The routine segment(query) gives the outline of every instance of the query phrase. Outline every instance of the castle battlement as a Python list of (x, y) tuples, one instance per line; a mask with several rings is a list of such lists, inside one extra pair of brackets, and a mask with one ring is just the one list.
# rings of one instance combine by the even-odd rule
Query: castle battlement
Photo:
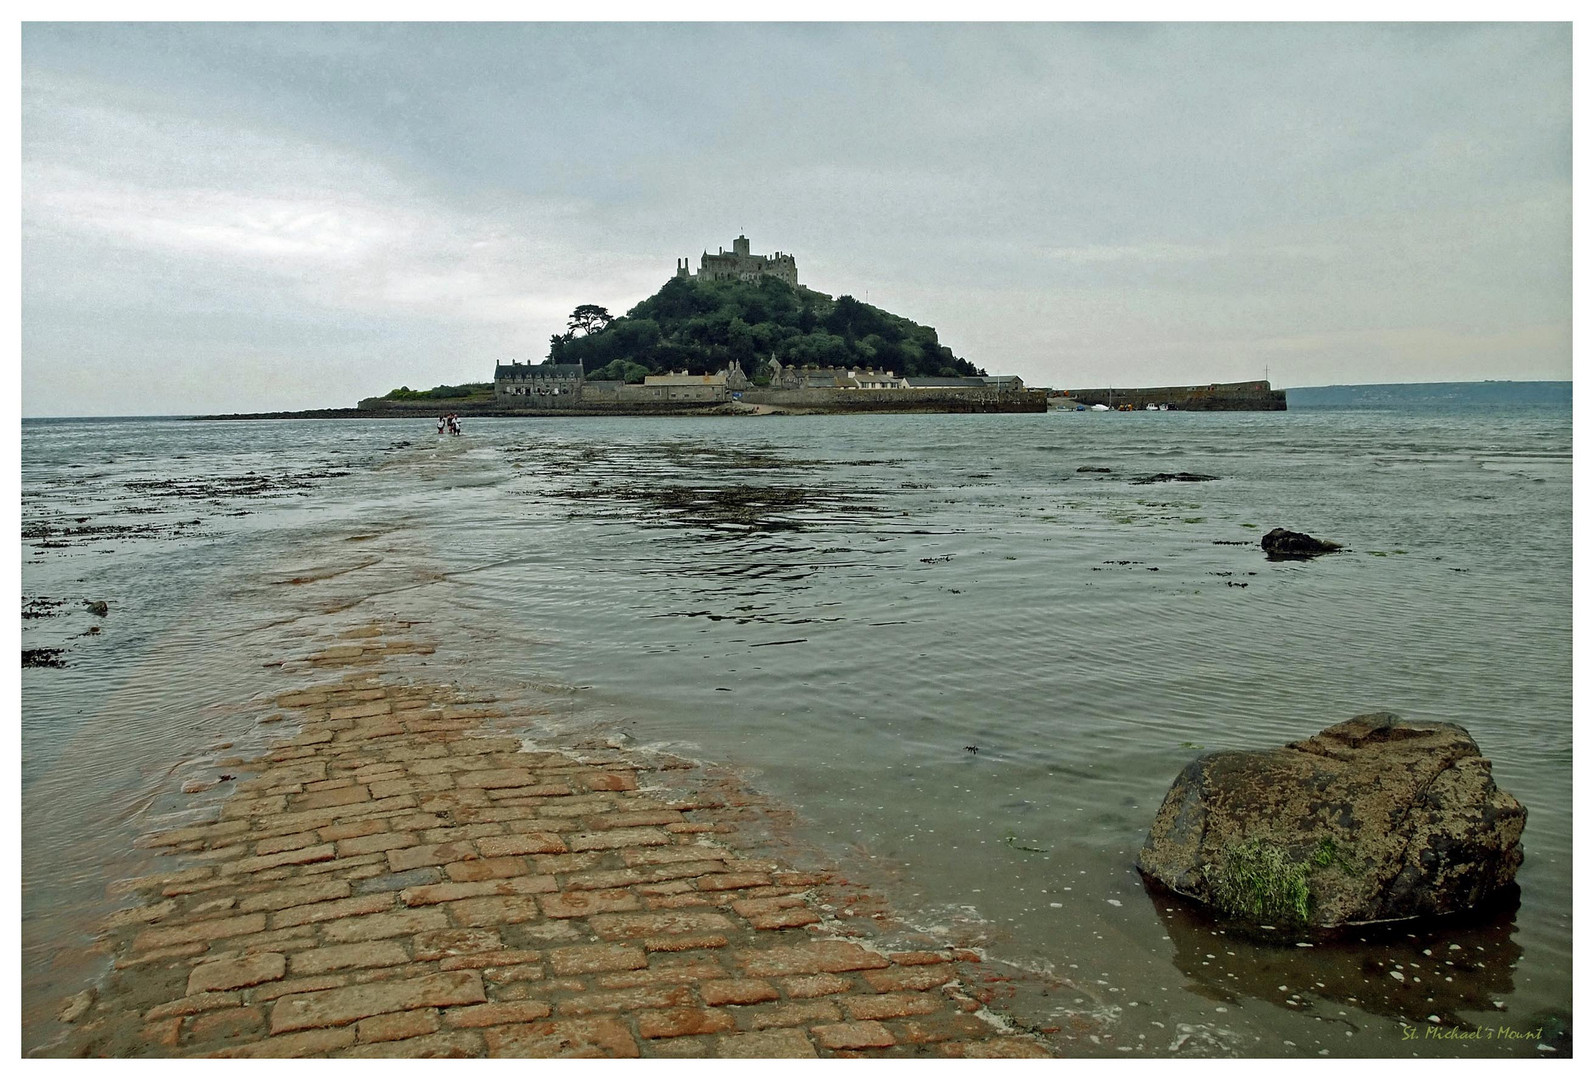
[[(795, 288), (798, 283), (794, 256), (780, 252), (770, 255), (755, 255), (750, 252), (750, 242), (744, 234), (733, 240), (733, 250), (728, 253), (721, 247), (717, 254), (702, 253), (699, 270), (696, 276), (703, 280), (732, 280), (755, 281), (763, 277), (774, 277)], [(678, 259), (676, 277), (688, 278), (694, 276), (689, 267), (689, 259)]]

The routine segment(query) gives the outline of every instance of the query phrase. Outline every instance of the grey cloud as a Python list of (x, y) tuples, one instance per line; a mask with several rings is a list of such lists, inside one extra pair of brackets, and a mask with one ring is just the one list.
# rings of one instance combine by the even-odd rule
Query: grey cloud
[[(827, 292), (851, 292), (940, 328), (943, 340), (977, 363), (1048, 384), (1171, 382), (1249, 376), (1269, 364), (1277, 384), (1449, 377), (1569, 377), (1571, 312), (1570, 29), (1563, 25), (1235, 25), (27, 24), (22, 49), (24, 410), (33, 414), (336, 405), (391, 387), (482, 379), (495, 356), (537, 356), (577, 302), (623, 310), (658, 288), (680, 257), (750, 234), (756, 250), (794, 251), (803, 281)], [(147, 364), (177, 372), (148, 400), (94, 374), (112, 362), (131, 378)], [(215, 382), (207, 371), (260, 371), (259, 378)]]

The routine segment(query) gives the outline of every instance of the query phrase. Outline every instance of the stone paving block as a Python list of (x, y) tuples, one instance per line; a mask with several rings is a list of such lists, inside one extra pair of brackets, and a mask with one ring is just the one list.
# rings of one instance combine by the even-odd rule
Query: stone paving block
[(252, 913), (227, 918), (203, 921), (173, 926), (151, 927), (140, 932), (132, 942), (133, 952), (144, 952), (169, 946), (220, 940), (261, 931), (266, 928), (266, 914)]
[(450, 929), (426, 931), (416, 934), (412, 943), (415, 959), (422, 961), (436, 960), (446, 957), (478, 953), (498, 949), (502, 946), (502, 940), (496, 929)]
[(659, 1010), (642, 1010), (636, 1014), (637, 1033), (644, 1039), (654, 1039), (693, 1035), (701, 1035), (736, 1030), (735, 1020), (725, 1010), (686, 1006)]
[(732, 899), (731, 908), (738, 914), (748, 918), (765, 915), (787, 908), (802, 906), (805, 902), (800, 895), (787, 894), (772, 897)]
[(241, 1004), (240, 994), (236, 992), (205, 992), (166, 1002), (151, 1008), (144, 1013), (144, 1020), (151, 1021), (193, 1015), (207, 1010), (233, 1006)]
[(863, 977), (876, 991), (925, 990), (944, 985), (957, 979), (956, 972), (949, 964), (934, 964), (904, 968), (896, 967), (864, 972)]
[(551, 968), (557, 974), (564, 975), (645, 968), (648, 962), (642, 950), (633, 946), (612, 944), (570, 946), (551, 950), (548, 957)]
[(322, 933), (328, 943), (350, 943), (412, 934), (425, 930), (439, 929), (449, 924), (447, 914), (432, 908), (356, 916), (324, 923)]
[(220, 912), (233, 909), (237, 904), (237, 898), (232, 896), (225, 896), (202, 901), (194, 905), (186, 912), (184, 921), (196, 917), (204, 915), (214, 915)]
[(471, 841), (461, 841), (454, 843), (424, 845), (388, 851), (386, 855), (391, 871), (398, 872), (432, 864), (439, 866), (465, 858), (475, 856), (478, 852)]
[(541, 950), (513, 949), (493, 949), (488, 951), (463, 955), (446, 956), (440, 959), (439, 966), (441, 970), (454, 970), (470, 968), (481, 969), (532, 964), (542, 960)]
[(826, 973), (822, 974), (792, 976), (781, 981), (787, 996), (796, 999), (803, 999), (847, 992), (855, 985), (850, 977)]
[(247, 958), (198, 965), (192, 970), (188, 979), (186, 993), (191, 996), (207, 991), (222, 991), (243, 988), (282, 978), (286, 969), (286, 958), (278, 953), (261, 953)]
[(408, 777), (374, 780), (369, 783), (370, 794), (375, 798), (447, 790), (455, 783), (449, 774), (434, 774), (421, 777)]
[(654, 985), (681, 985), (704, 980), (725, 980), (729, 974), (716, 960), (667, 956), (650, 958), (649, 968), (597, 974), (591, 980), (593, 987), (603, 989), (617, 989)]
[(505, 856), (494, 858), (479, 858), (445, 864), (442, 870), (451, 880), (457, 882), (477, 882), (497, 878), (508, 878), (525, 875), (529, 869), (524, 859), (516, 856)]
[(389, 714), (392, 706), (387, 702), (374, 701), (366, 703), (335, 708), (329, 712), (329, 720), (358, 719)]
[(420, 1008), (479, 1003), (487, 1000), (480, 976), (476, 971), (440, 973), (407, 980), (361, 984), (277, 999), (271, 1010), (271, 1031), (273, 1035), (304, 1029), (340, 1025), (371, 1016)]
[(106, 918), (101, 924), (102, 929), (109, 931), (132, 925), (159, 921), (176, 912), (178, 905), (176, 899), (168, 899), (158, 903), (119, 911)]
[(717, 911), (678, 911), (630, 914), (626, 913), (599, 914), (589, 917), (588, 924), (594, 933), (607, 940), (667, 935), (730, 931), (736, 929), (735, 924), (726, 916)]
[(811, 1029), (814, 1036), (823, 1047), (830, 1049), (856, 1049), (889, 1047), (896, 1044), (892, 1033), (877, 1021), (861, 1021), (861, 1022), (819, 1025)]
[(340, 1052), (335, 1056), (343, 1058), (387, 1059), (459, 1059), (483, 1056), (483, 1042), (478, 1033), (471, 1031), (441, 1031), (436, 1033), (397, 1041), (361, 1043)]
[(593, 832), (571, 833), (564, 838), (571, 851), (584, 851), (671, 844), (670, 836), (658, 828), (630, 828)]
[(389, 831), (389, 826), (384, 820), (376, 818), (365, 818), (357, 821), (336, 821), (317, 830), (322, 841), (329, 842), (379, 834)]
[(217, 1040), (232, 1039), (259, 1033), (264, 1021), (264, 1014), (260, 1006), (246, 1005), (233, 1008), (204, 1013), (194, 1017), (190, 1024), (187, 1034), (189, 1043), (203, 1043)]
[(293, 907), (274, 912), (270, 916), (271, 929), (287, 928), (309, 924), (330, 921), (356, 915), (370, 914), (387, 910), (393, 907), (396, 901), (396, 894), (389, 892), (377, 892), (341, 899)]
[(520, 877), (492, 879), (474, 882), (447, 882), (404, 889), (399, 896), (405, 905), (414, 907), (478, 897), (497, 896), (518, 896), (551, 893), (555, 888), (553, 876), (548, 875), (528, 875)]
[(886, 958), (852, 943), (835, 940), (821, 940), (795, 945), (783, 945), (765, 949), (749, 949), (740, 951), (737, 955), (747, 974), (755, 976), (809, 974), (883, 968), (889, 965)]
[(715, 891), (734, 890), (772, 884), (768, 874), (758, 873), (727, 873), (705, 875), (697, 879), (698, 888), (705, 891)]
[(318, 842), (319, 838), (316, 832), (309, 831), (272, 837), (258, 841), (254, 849), (255, 855), (266, 855), (306, 847)]
[(265, 815), (281, 813), (286, 807), (286, 796), (271, 796), (261, 798), (241, 800), (231, 800), (224, 805), (221, 811), (222, 819), (256, 818)]
[(651, 937), (643, 940), (643, 947), (650, 952), (676, 952), (693, 950), (722, 948), (728, 944), (728, 939), (725, 935), (713, 934), (689, 934), (671, 937)]
[(634, 772), (624, 771), (578, 774), (572, 778), (575, 783), (585, 785), (590, 791), (628, 791), (637, 789), (637, 782)]
[(339, 840), (336, 845), (336, 851), (339, 856), (347, 856), (367, 854), (375, 852), (385, 852), (392, 849), (414, 846), (420, 842), (415, 833), (403, 832), (380, 832), (368, 835)]
[(288, 865), (299, 865), (333, 859), (337, 855), (333, 844), (319, 844), (286, 851), (240, 859), (226, 868), (231, 872), (239, 874), (249, 874), (259, 870)]
[(586, 870), (601, 864), (609, 858), (609, 853), (597, 851), (580, 853), (540, 855), (533, 856), (533, 865), (539, 872), (558, 874)]
[(914, 992), (892, 992), (872, 995), (858, 995), (839, 999), (852, 1018), (859, 1020), (878, 1020), (933, 1013), (945, 1007), (947, 1003), (945, 999), (929, 994)]
[(821, 921), (818, 915), (804, 907), (794, 907), (749, 917), (748, 922), (757, 930), (774, 930), (800, 927), (813, 924)]
[(179, 1040), (183, 1018), (179, 1016), (144, 1024), (140, 1032), (140, 1039), (147, 1044), (167, 1046), (176, 1046)]
[(640, 900), (632, 893), (623, 889), (588, 890), (549, 895), (543, 899), (543, 909), (549, 918), (581, 918), (600, 913), (633, 911), (641, 907)]
[(711, 1006), (728, 1004), (745, 1005), (780, 999), (780, 995), (777, 989), (767, 981), (759, 979), (735, 979), (705, 982), (699, 986), (699, 992), (704, 1002)]
[(550, 1017), (552, 1008), (547, 1001), (526, 1000), (515, 1002), (507, 1002), (455, 1007), (448, 1010), (445, 1017), (452, 1027), (485, 1027), (516, 1023), (523, 1023)]
[(817, 998), (804, 1001), (789, 1002), (738, 1009), (736, 1013), (739, 1026), (745, 1030), (800, 1026), (818, 1023), (841, 1021), (844, 1017), (832, 998)]
[(436, 1008), (425, 1008), (398, 1013), (392, 1013), (371, 1017), (358, 1021), (355, 1027), (357, 1040), (361, 1043), (387, 1042), (430, 1034), (439, 1030), (441, 1026), (440, 1011)]
[(717, 1042), (718, 1056), (725, 1058), (797, 1058), (817, 1057), (817, 1052), (806, 1033), (798, 1029), (788, 1028), (721, 1036)]
[(353, 1044), (357, 1035), (352, 1027), (306, 1031), (227, 1047), (201, 1056), (219, 1058), (297, 1058), (324, 1054)]
[(398, 873), (381, 873), (380, 869), (372, 876), (352, 883), (353, 891), (360, 893), (392, 891), (397, 891), (420, 886), (434, 884), (440, 881), (442, 876), (440, 868), (432, 866), (418, 868)]
[[(486, 896), (460, 900), (444, 905), (455, 925), (463, 927), (494, 926), (525, 922), (540, 918), (540, 911), (535, 897), (530, 895), (513, 895), (509, 896)], [(435, 908), (415, 909), (417, 913), (438, 910)]]
[(497, 967), (486, 967), (480, 969), (486, 982), (496, 987), (511, 983), (543, 982), (547, 972), (542, 964), (521, 964)]
[(652, 1008), (665, 1008), (687, 1006), (693, 1001), (690, 989), (682, 986), (657, 986), (608, 991), (598, 991), (575, 995), (559, 1003), (558, 1010), (562, 1016), (578, 1016), (604, 1012), (621, 1012)]
[(891, 1026), (899, 1042), (916, 1044), (941, 1042), (951, 1040), (965, 1040), (988, 1036), (991, 1032), (990, 1026), (978, 1017), (961, 1013), (952, 1013), (947, 1015), (907, 1018), (894, 1022)]
[(535, 782), (534, 774), (527, 768), (505, 768), (462, 772), (456, 775), (456, 784), (463, 788), (472, 787), (486, 789), (520, 787), (529, 785)]
[(311, 975), (347, 969), (383, 967), (409, 963), (411, 958), (399, 942), (392, 940), (376, 941), (314, 948), (293, 954), (290, 963), (294, 975)]
[(685, 845), (673, 845), (668, 847), (621, 851), (621, 856), (626, 866), (633, 866), (713, 860), (722, 860), (726, 854), (725, 849), (710, 845), (693, 843)]
[(577, 1058), (632, 1058), (641, 1056), (635, 1040), (625, 1025), (612, 1018), (602, 1017), (582, 1020), (537, 1021), (532, 1023), (482, 1029), (488, 1052), (493, 1057)]
[(477, 840), (476, 845), (480, 854), (485, 857), (534, 854), (558, 854), (567, 851), (565, 843), (558, 835), (550, 832), (530, 832), (496, 837), (484, 837)]
[(718, 906), (717, 902), (718, 894), (705, 894), (689, 890), (676, 895), (650, 896), (643, 901), (649, 910), (676, 910), (686, 908), (704, 908)]

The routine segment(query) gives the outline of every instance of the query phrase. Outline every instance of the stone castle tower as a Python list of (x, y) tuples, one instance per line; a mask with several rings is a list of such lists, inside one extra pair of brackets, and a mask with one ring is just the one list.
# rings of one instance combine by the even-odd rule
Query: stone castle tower
[[(798, 284), (795, 260), (791, 254), (777, 252), (773, 255), (755, 255), (750, 252), (750, 242), (744, 234), (733, 240), (733, 251), (727, 254), (722, 247), (717, 255), (703, 252), (697, 277), (703, 280), (732, 280), (755, 281), (766, 276), (776, 278), (795, 288)], [(692, 277), (688, 259), (678, 259), (675, 277)]]

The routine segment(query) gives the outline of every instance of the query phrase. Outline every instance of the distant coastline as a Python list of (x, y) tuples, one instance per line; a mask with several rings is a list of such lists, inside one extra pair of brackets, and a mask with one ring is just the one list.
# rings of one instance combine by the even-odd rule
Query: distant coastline
[(1292, 407), (1301, 410), (1441, 411), (1536, 408), (1571, 410), (1574, 384), (1570, 381), (1535, 381), (1487, 380), (1474, 382), (1355, 384), (1292, 388), (1288, 390)]

